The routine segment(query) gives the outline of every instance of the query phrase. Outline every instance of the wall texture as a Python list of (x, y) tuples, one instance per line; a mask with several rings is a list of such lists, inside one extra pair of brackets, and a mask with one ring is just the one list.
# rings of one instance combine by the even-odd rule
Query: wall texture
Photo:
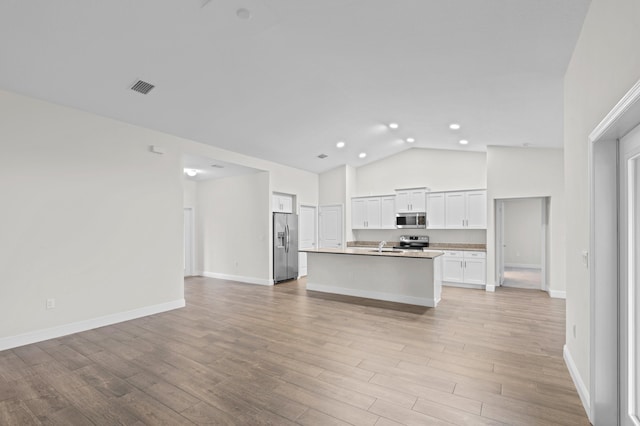
[[(588, 13), (580, 36), (565, 76), (565, 116), (564, 120), (565, 138), (565, 180), (567, 212), (566, 260), (567, 304), (567, 333), (566, 340), (567, 348), (585, 385), (589, 390), (589, 326), (590, 322), (589, 273), (582, 259), (582, 251), (589, 248), (588, 165), (588, 136), (591, 132), (620, 99), (640, 78), (640, 56), (637, 51), (640, 38), (640, 3), (636, 0), (593, 0)], [(576, 332), (572, 332), (574, 325)]]
[(541, 232), (542, 218), (542, 200), (539, 198), (519, 198), (513, 199), (505, 200), (504, 205), (504, 242), (506, 246), (504, 252), (505, 262), (506, 266), (533, 267), (540, 268), (542, 259), (541, 254), (542, 236)]
[[(10, 93), (0, 91), (0, 197), (3, 207), (0, 211), (1, 234), (0, 243), (0, 339), (44, 330), (177, 301), (183, 300), (182, 257), (182, 223), (183, 187), (180, 155), (174, 152), (158, 155), (148, 151), (151, 144), (167, 146), (174, 137), (108, 119)], [(46, 298), (56, 298), (56, 309), (45, 310)]]
[(487, 237), (487, 275), (489, 284), (497, 282), (495, 263), (495, 200), (528, 197), (550, 197), (549, 226), (550, 239), (549, 243), (548, 284), (551, 294), (557, 296), (563, 296), (565, 289), (565, 199), (563, 167), (563, 150), (556, 149), (514, 148), (491, 146), (487, 151), (488, 222)]
[[(269, 172), (262, 172), (241, 176), (197, 182), (196, 227), (197, 231), (196, 244), (197, 260), (196, 269), (207, 275), (224, 277), (243, 281), (267, 284), (270, 277), (269, 259), (270, 239), (270, 222), (269, 208), (271, 196), (269, 190)], [(251, 247), (251, 256), (248, 255), (248, 247)]]
[(394, 194), (395, 189), (427, 186), (433, 191), (440, 191), (466, 189), (486, 189), (487, 178), (486, 153), (413, 148), (395, 155), (358, 168), (356, 180), (356, 196), (381, 195)]

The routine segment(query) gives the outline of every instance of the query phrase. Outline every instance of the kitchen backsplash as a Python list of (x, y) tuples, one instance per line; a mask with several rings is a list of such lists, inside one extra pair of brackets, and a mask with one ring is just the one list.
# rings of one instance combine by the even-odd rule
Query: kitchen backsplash
[(440, 230), (418, 229), (405, 229), (403, 230), (392, 229), (388, 230), (353, 230), (354, 240), (361, 241), (399, 241), (400, 235), (429, 235), (431, 243), (458, 243), (481, 244), (486, 244), (486, 230), (482, 229), (476, 230)]

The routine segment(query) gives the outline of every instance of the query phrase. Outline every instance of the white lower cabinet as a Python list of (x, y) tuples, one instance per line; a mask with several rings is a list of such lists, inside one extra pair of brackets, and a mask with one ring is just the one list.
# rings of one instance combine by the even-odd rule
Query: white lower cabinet
[(463, 284), (482, 285), (486, 285), (486, 253), (479, 251), (450, 251), (448, 250), (444, 252), (443, 260), (442, 277), (443, 284), (452, 283)]

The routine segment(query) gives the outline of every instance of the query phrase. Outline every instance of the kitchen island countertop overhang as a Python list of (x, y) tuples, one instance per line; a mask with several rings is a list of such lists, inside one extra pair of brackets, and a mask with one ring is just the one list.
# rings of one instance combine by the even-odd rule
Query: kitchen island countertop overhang
[(368, 250), (348, 248), (344, 249), (323, 248), (319, 249), (300, 249), (308, 254), (307, 290), (346, 295), (430, 307), (435, 307), (440, 300), (441, 288), (440, 273), (442, 252), (434, 250), (421, 251), (417, 250), (397, 251), (372, 249)]

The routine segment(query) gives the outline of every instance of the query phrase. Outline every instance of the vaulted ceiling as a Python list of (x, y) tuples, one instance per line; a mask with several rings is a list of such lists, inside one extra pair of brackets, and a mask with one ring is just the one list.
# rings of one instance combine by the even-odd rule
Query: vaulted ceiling
[[(590, 1), (586, 0), (119, 0), (0, 0), (0, 88), (6, 89), (231, 150), (319, 173), (342, 164), (359, 166), (414, 146), (448, 149), (483, 150), (489, 145), (562, 147), (563, 77)], [(129, 89), (139, 79), (156, 85), (146, 96)], [(460, 130), (449, 130), (449, 123), (460, 123)], [(400, 125), (395, 131), (385, 125), (393, 121)], [(335, 147), (338, 140), (346, 143), (343, 149)], [(460, 138), (470, 142), (460, 146)]]

